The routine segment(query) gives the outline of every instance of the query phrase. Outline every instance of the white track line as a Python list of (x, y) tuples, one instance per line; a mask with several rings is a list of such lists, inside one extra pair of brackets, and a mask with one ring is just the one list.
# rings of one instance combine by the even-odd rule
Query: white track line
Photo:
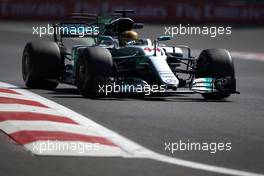
[(49, 108), (45, 108), (34, 106), (18, 104), (2, 104), (0, 107), (0, 113), (3, 112), (7, 111), (8, 112), (28, 112), (44, 114), (50, 115), (65, 116), (64, 114), (60, 113), (57, 111), (53, 109)]
[(244, 52), (236, 51), (232, 51), (231, 54), (232, 57), (241, 58), (241, 59), (250, 60), (260, 61), (264, 61), (264, 53), (260, 53)]
[(27, 97), (26, 97), (22, 95), (15, 94), (5, 93), (0, 92), (0, 97), (11, 98), (16, 99), (23, 100), (36, 101), (34, 99)]
[(30, 130), (37, 131), (56, 131), (67, 132), (76, 134), (87, 135), (98, 136), (103, 137), (97, 134), (99, 133), (93, 129), (89, 128), (88, 127), (79, 125), (71, 124), (56, 122), (40, 120), (42, 121), (35, 121), (15, 120), (5, 120), (7, 121), (0, 122), (0, 129), (2, 129), (8, 134), (17, 132), (22, 131), (32, 131)]
[[(196, 162), (180, 159), (159, 154), (144, 147), (130, 140), (115, 132), (108, 129), (86, 117), (82, 116), (82, 115), (52, 101), (23, 89), (16, 89), (16, 91), (24, 95), (34, 99), (46, 105), (47, 104), (60, 112), (69, 114), (72, 118), (72, 119), (81, 124), (88, 127), (92, 127), (96, 128), (101, 135), (112, 141), (116, 144), (120, 146), (126, 152), (131, 153), (126, 157), (143, 158), (151, 159), (153, 160), (171, 164), (185, 167), (195, 169), (211, 172), (222, 174), (230, 175), (243, 176), (264, 176), (264, 174), (260, 174), (256, 173), (222, 167)], [(15, 86), (5, 83), (0, 83), (0, 87), (15, 87)]]

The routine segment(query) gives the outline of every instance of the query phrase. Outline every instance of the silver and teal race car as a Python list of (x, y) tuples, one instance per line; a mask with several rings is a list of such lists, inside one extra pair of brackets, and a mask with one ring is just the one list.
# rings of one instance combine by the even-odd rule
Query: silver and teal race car
[[(22, 60), (22, 71), (25, 84), (29, 88), (55, 89), (59, 83), (64, 83), (76, 86), (83, 96), (92, 98), (125, 93), (142, 95), (174, 93), (199, 93), (206, 99), (221, 99), (229, 97), (233, 93), (237, 93), (234, 65), (229, 52), (224, 49), (207, 49), (202, 51), (197, 59), (191, 55), (191, 49), (186, 46), (167, 46), (163, 43), (171, 38), (167, 36), (160, 36), (153, 40), (143, 38), (139, 38), (137, 33), (132, 30), (142, 28), (143, 24), (135, 22), (126, 15), (134, 11), (128, 10), (116, 10), (115, 15), (101, 16), (90, 14), (73, 14), (73, 17), (88, 21), (94, 19), (92, 23), (64, 23), (54, 24), (54, 41), (50, 42), (31, 42), (27, 43), (24, 49)], [(82, 38), (90, 41), (89, 44), (74, 45), (71, 49), (69, 53), (62, 40), (65, 37), (69, 37)]]

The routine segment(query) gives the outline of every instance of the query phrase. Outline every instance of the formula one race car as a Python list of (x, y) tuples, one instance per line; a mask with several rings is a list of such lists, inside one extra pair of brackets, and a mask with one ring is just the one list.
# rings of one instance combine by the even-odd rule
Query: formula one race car
[[(137, 33), (132, 29), (140, 29), (144, 25), (140, 23), (135, 23), (132, 19), (127, 17), (127, 14), (134, 12), (131, 10), (116, 10), (115, 15), (101, 16), (90, 14), (73, 14), (73, 18), (78, 18), (86, 21), (94, 19), (92, 23), (64, 23), (54, 24), (54, 42), (33, 42), (27, 43), (24, 49), (22, 63), (22, 68), (23, 78), (27, 87), (32, 88), (52, 89), (56, 88), (59, 83), (64, 83), (76, 86), (82, 95), (86, 97), (100, 97), (119, 92), (122, 93), (144, 93), (148, 91), (151, 93), (180, 92), (199, 93), (206, 99), (221, 99), (229, 97), (231, 93), (236, 93), (236, 81), (233, 61), (228, 51), (224, 49), (211, 49), (203, 50), (198, 58), (192, 57), (190, 48), (186, 46), (166, 46), (160, 42), (171, 39), (167, 36), (163, 36), (157, 37), (153, 42), (149, 39), (139, 38)], [(84, 45), (76, 45), (71, 48), (71, 53), (68, 53), (66, 48), (62, 41), (62, 37), (74, 37), (78, 38), (82, 37), (89, 42)]]

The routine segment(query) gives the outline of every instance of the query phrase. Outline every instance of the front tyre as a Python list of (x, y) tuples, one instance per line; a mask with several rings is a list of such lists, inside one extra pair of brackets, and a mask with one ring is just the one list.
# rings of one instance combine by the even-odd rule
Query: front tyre
[(96, 47), (92, 47), (90, 48), (86, 48), (81, 51), (80, 50), (80, 55), (78, 59), (76, 73), (76, 84), (81, 94), (85, 97), (94, 98), (101, 97), (105, 96), (105, 92), (100, 92), (99, 86), (105, 86), (109, 82), (109, 78), (113, 76), (113, 62), (111, 54), (108, 49)]
[[(198, 78), (209, 77), (218, 79), (219, 78), (225, 78), (230, 77), (228, 78), (234, 79), (235, 77), (235, 71), (233, 61), (230, 54), (227, 50), (223, 49), (208, 49), (202, 51), (198, 59), (197, 65), (197, 69), (196, 78)], [(220, 92), (207, 93), (203, 93), (202, 95), (205, 99), (212, 100), (220, 100), (226, 98), (230, 96), (230, 92), (226, 92), (218, 91)]]
[(28, 88), (52, 89), (56, 88), (58, 84), (58, 80), (60, 67), (60, 63), (61, 59), (60, 52), (58, 45), (54, 42), (30, 42), (28, 43), (27, 43), (24, 49), (22, 59), (22, 73), (25, 84)]

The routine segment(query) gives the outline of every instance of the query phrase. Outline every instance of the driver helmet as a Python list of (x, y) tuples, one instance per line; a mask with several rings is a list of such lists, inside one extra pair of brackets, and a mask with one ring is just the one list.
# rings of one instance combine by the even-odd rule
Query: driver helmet
[(131, 31), (125, 31), (121, 33), (120, 40), (120, 45), (123, 46), (129, 44), (130, 42), (134, 42), (134, 43), (138, 41), (139, 39), (138, 33), (134, 31), (130, 30)]

